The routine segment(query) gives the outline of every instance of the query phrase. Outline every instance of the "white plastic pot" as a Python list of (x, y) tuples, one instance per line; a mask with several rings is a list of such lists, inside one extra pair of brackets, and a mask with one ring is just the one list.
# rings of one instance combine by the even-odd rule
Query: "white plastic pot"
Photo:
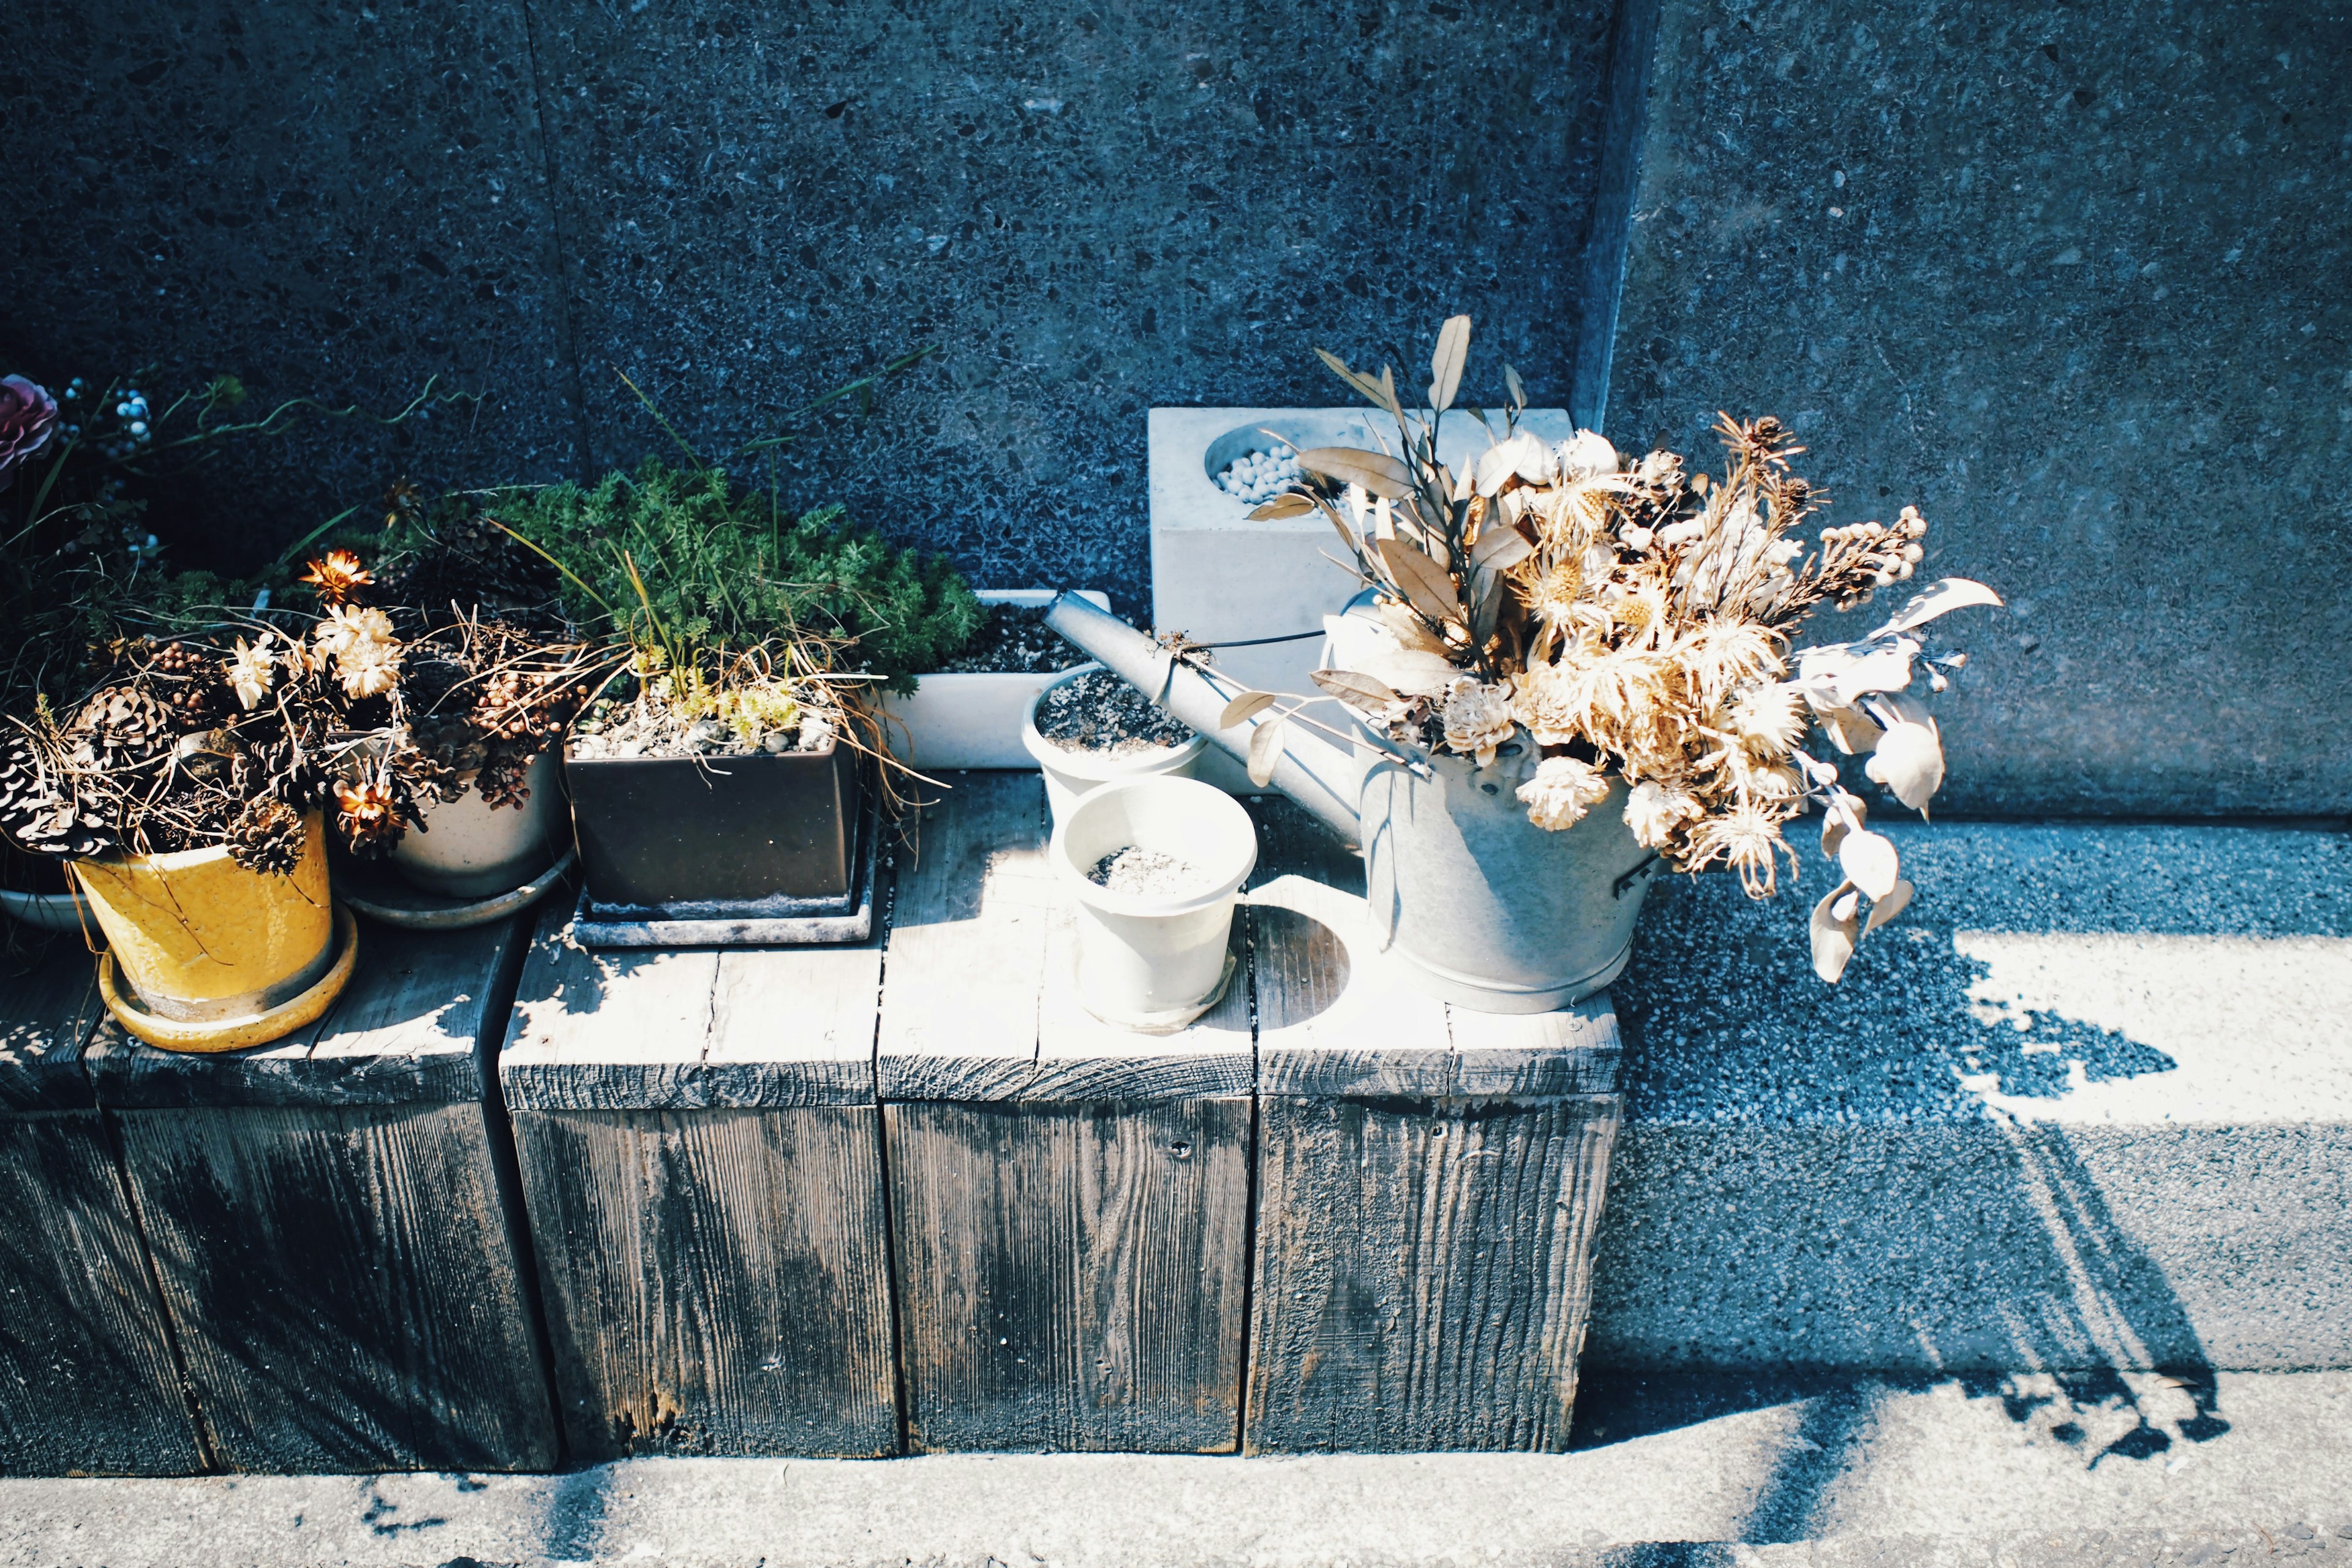
[(570, 845), (570, 816), (562, 798), (553, 748), (532, 759), (524, 776), (529, 794), (520, 806), (493, 807), (481, 797), (473, 777), (467, 774), (463, 796), (429, 806), (424, 813), (424, 831), (406, 831), (390, 854), (390, 861), (403, 879), (425, 890), (455, 898), (482, 898), (527, 884), (554, 863)]
[(1036, 693), (1024, 711), (1020, 733), (1023, 746), (1037, 763), (1044, 775), (1053, 820), (1058, 829), (1077, 800), (1104, 784), (1158, 776), (1191, 779), (1202, 764), (1206, 741), (1197, 732), (1182, 744), (1120, 754), (1066, 749), (1043, 737), (1036, 725), (1037, 708), (1053, 688), (1102, 669), (1101, 664), (1090, 662), (1061, 674)]
[[(1213, 1005), (1229, 981), (1229, 930), (1240, 889), (1255, 867), (1257, 847), (1254, 824), (1237, 801), (1211, 785), (1181, 777), (1160, 776), (1105, 784), (1076, 801), (1053, 833), (1050, 854), (1055, 875), (1068, 885), (1077, 900), (1076, 982), (1082, 1005), (1104, 1021), (1151, 1033), (1181, 1029)], [(1091, 881), (1088, 872), (1106, 856), (1136, 846), (1181, 858), (1202, 873), (1198, 883), (1176, 895), (1116, 893)]]
[[(883, 711), (896, 722), (891, 734), (893, 748), (910, 767), (928, 773), (961, 769), (1026, 769), (1037, 765), (1020, 740), (1023, 717), (1039, 693), (1060, 676), (1058, 671), (948, 671), (918, 676), (914, 693), (883, 695)], [(976, 596), (984, 604), (1037, 607), (1051, 603), (1055, 591), (1042, 590), (979, 590)], [(1083, 590), (1079, 595), (1108, 610), (1107, 594)]]

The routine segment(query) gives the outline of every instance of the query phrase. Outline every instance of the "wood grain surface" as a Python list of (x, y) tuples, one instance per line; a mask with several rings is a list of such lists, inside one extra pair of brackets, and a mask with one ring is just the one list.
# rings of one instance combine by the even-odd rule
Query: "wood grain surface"
[(880, 1132), (873, 1057), (882, 958), (878, 943), (798, 949), (588, 952), (565, 942), (562, 915), (550, 914), (533, 944), (500, 1066), (536, 1246), (562, 1423), (571, 1457), (587, 1462), (645, 1453), (870, 1456), (896, 1452), (898, 1439)]
[(83, 1045), (101, 1014), (91, 958), (78, 938), (61, 937), (8, 956), (27, 965), (22, 973), (0, 971), (0, 1475), (180, 1475), (200, 1470), (205, 1463), (145, 1253), (111, 1145), (81, 1067)]
[(921, 861), (903, 879), (886, 967), (877, 1079), (885, 1103), (908, 1444), (926, 1450), (1030, 1448), (1226, 1452), (1237, 1446), (1254, 1064), (1245, 921), (1234, 921), (1233, 979), (1217, 1005), (1188, 1028), (1155, 1037), (1096, 1020), (1076, 1000), (1074, 895), (1048, 874), (1046, 804), (1038, 774), (971, 774), (923, 815)]
[(215, 1057), (161, 1052), (132, 1040), (110, 1021), (97, 1031), (89, 1053), (90, 1081), (118, 1132), (131, 1186), (205, 1430), (218, 1462), (229, 1469), (326, 1471), (412, 1468), (539, 1469), (557, 1458), (553, 1405), (534, 1331), (520, 1216), (499, 1167), (504, 1132), (493, 1121), (488, 1027), (503, 1021), (520, 951), (518, 922), (467, 931), (423, 934), (366, 926), (352, 984), (317, 1026), (278, 1045)]
[(1255, 802), (1263, 850), (1252, 897), (1259, 1016), (1260, 1110), (1246, 1444), (1249, 1452), (1559, 1449), (1566, 1445), (1589, 1300), (1591, 1258), (1621, 1105), (1618, 1031), (1605, 994), (1554, 1014), (1489, 1016), (1436, 1002), (1390, 973), (1361, 917), (1362, 867), (1294, 806)]

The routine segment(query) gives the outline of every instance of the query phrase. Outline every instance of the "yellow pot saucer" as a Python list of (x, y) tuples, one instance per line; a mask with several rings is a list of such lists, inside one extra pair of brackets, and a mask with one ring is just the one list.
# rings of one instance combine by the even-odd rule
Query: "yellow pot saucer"
[(321, 1017), (344, 989), (354, 972), (358, 947), (356, 920), (338, 902), (333, 910), (337, 955), (326, 973), (307, 990), (270, 1009), (243, 1016), (199, 1021), (170, 1020), (149, 1010), (134, 992), (120, 984), (111, 952), (100, 954), (98, 978), (102, 999), (111, 1014), (133, 1037), (163, 1049), (195, 1053), (226, 1053), (272, 1042)]

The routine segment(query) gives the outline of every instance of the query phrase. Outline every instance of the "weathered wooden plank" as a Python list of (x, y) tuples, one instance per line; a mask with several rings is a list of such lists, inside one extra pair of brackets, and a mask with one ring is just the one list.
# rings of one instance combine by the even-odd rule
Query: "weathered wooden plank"
[(505, 1134), (490, 1121), (488, 1036), (505, 1020), (520, 923), (430, 934), (370, 927), (352, 986), (314, 1030), (256, 1051), (209, 1056), (158, 1052), (104, 1023), (87, 1053), (93, 1089), (119, 1131), (125, 1169), (204, 1427), (219, 1463), (241, 1469), (541, 1468), (556, 1457), (552, 1403), (536, 1343), (516, 1213), (500, 1167)]
[(520, 1268), (500, 1202), (486, 1105), (138, 1108), (115, 1112), (133, 1193), (213, 1450), (232, 1469), (317, 1471), (425, 1468), (538, 1469), (556, 1459), (552, 1411), (526, 1313)]
[(501, 1070), (537, 1251), (560, 1406), (571, 1456), (597, 1460), (645, 1453), (878, 1455), (896, 1451), (898, 1434), (879, 1128), (873, 1061), (881, 965), (880, 945), (725, 952), (588, 952), (568, 945), (552, 919), (533, 947)]
[(563, 1426), (572, 1459), (591, 1462), (646, 1453), (874, 1455), (896, 1452), (898, 1441), (877, 1116), (872, 1105), (751, 1110), (517, 1112), (517, 1142), (540, 1256)]
[(1250, 803), (1260, 829), (1261, 852), (1250, 895), (1258, 1016), (1259, 1089), (1265, 1094), (1443, 1095), (1452, 1091), (1454, 1070), (1444, 1005), (1390, 973), (1364, 927), (1362, 861), (1310, 817), (1286, 801), (1269, 798)]
[(926, 1450), (1041, 1448), (1179, 1452), (1229, 1452), (1236, 1446), (1251, 1106), (1244, 1097), (1143, 1105), (919, 1102), (885, 1105), (910, 1445)]
[(1106, 1023), (1088, 1013), (1079, 999), (1076, 979), (1076, 914), (1066, 897), (1047, 916), (1047, 957), (1045, 989), (1039, 1002), (1037, 1061), (1014, 1098), (1055, 1101), (1116, 1100), (1131, 1103), (1249, 1095), (1255, 1087), (1247, 926), (1237, 910), (1229, 946), (1234, 969), (1223, 994), (1204, 1016), (1181, 1030), (1160, 1035), (1144, 1034)]
[(1566, 1447), (1589, 1295), (1590, 1257), (1619, 1109), (1613, 1095), (1533, 1100), (1454, 1100), (1423, 1104), (1270, 1096), (1261, 1102), (1261, 1158), (1246, 1447), (1251, 1451), (1510, 1449), (1556, 1451)]
[(1448, 1005), (1448, 1026), (1454, 1062), (1453, 1093), (1499, 1096), (1612, 1094), (1617, 1091), (1622, 1051), (1613, 1008), (1605, 991), (1563, 1010), (1536, 1015), (1489, 1015)]
[(27, 949), (21, 972), (0, 971), (0, 1112), (87, 1110), (95, 1104), (81, 1060), (89, 1036), (104, 1011), (97, 992), (93, 959), (79, 941), (58, 937)]
[(203, 1458), (128, 1195), (81, 1063), (84, 1043), (103, 1010), (97, 998), (92, 958), (79, 939), (59, 938), (24, 952), (25, 971), (0, 973), (0, 1474), (186, 1474), (203, 1468)]
[(488, 1009), (510, 993), (513, 946), (522, 932), (519, 921), (467, 931), (426, 933), (370, 925), (361, 932), (362, 960), (352, 984), (320, 1023), (274, 1045), (217, 1055), (163, 1051), (142, 1045), (109, 1021), (92, 1038), (87, 1062), (101, 1102), (111, 1108), (414, 1105), (479, 1102), (487, 1090), (481, 1040)]
[(698, 1082), (717, 983), (719, 955), (710, 951), (585, 949), (569, 942), (561, 910), (544, 914), (524, 966), (498, 1071), (509, 1109), (642, 1109), (671, 1103), (698, 1103), (703, 1094)]
[(1033, 773), (961, 773), (943, 800), (923, 811), (917, 847), (900, 851), (877, 1055), (879, 1092), (884, 1100), (990, 1100), (1018, 1094), (1034, 1076), (1050, 914), (1058, 901), (1046, 862), (1047, 820), (1042, 779)]

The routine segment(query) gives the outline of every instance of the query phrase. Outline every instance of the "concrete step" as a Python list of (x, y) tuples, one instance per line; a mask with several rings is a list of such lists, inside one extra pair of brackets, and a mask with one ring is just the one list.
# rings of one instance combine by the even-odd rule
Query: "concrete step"
[(2269, 1369), (2352, 1366), (2352, 838), (2338, 833), (2252, 826), (1889, 826), (1919, 895), (1900, 921), (1868, 938), (1836, 990), (1811, 974), (1805, 933), (1810, 904), (1830, 886), (1813, 858), (1791, 897), (1754, 904), (1729, 877), (1659, 879), (1629, 972), (1613, 990), (1629, 1046), (1629, 1102), (1598, 1249), (1589, 1369), (1830, 1365), (1927, 1375), (1959, 1370)]
[(1281, 1459), (1091, 1455), (929, 1458), (871, 1462), (694, 1459), (637, 1460), (551, 1477), (415, 1476), (0, 1481), (0, 1566), (148, 1568), (634, 1563), (685, 1568), (902, 1565), (1307, 1568), (1385, 1565), (2159, 1562), (2266, 1561), (2271, 1544), (2352, 1563), (2352, 1373), (2221, 1373), (2202, 1392), (2156, 1375), (2121, 1374), (2096, 1387), (2054, 1379), (1599, 1380), (1588, 1391), (1576, 1451), (1558, 1456), (1323, 1457)]

